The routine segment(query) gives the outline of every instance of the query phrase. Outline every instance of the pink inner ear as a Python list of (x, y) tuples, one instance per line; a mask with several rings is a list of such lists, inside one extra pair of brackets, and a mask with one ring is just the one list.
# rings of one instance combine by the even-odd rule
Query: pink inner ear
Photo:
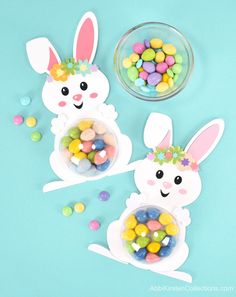
[(171, 143), (170, 144), (171, 140), (171, 134), (169, 130), (166, 135), (162, 141), (158, 146), (158, 147), (163, 148), (167, 148), (169, 147)]
[(49, 50), (49, 63), (47, 69), (49, 72), (53, 66), (54, 65), (58, 63), (58, 61), (54, 53), (50, 47)]
[(93, 51), (94, 41), (94, 28), (91, 19), (86, 19), (82, 26), (81, 27), (77, 38), (76, 49), (76, 60), (89, 60), (91, 56)]
[(211, 148), (219, 134), (220, 127), (216, 124), (213, 125), (209, 127), (200, 134), (193, 142), (190, 146), (187, 152), (190, 153), (197, 162), (202, 159), (202, 157), (206, 155), (211, 149)]

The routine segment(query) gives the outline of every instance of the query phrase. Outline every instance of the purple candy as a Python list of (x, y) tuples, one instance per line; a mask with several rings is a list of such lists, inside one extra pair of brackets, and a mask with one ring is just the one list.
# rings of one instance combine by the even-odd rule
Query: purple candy
[(155, 64), (154, 64), (151, 62), (143, 62), (143, 65), (142, 66), (145, 71), (149, 73), (153, 73), (155, 70)]
[(157, 85), (162, 79), (162, 75), (156, 72), (149, 74), (148, 78), (147, 79), (148, 84), (151, 85)]
[(150, 48), (150, 43), (146, 38), (144, 41), (144, 44), (146, 48)]

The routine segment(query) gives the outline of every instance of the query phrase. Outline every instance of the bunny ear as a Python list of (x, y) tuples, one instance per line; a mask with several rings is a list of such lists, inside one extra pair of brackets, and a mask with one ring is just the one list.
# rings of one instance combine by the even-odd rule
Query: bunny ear
[(172, 145), (172, 122), (171, 118), (163, 114), (157, 113), (151, 113), (149, 116), (145, 126), (144, 133), (144, 142), (147, 147), (152, 149), (158, 146), (159, 147), (163, 148), (168, 147)]
[(88, 12), (83, 15), (83, 16), (78, 25), (75, 36), (74, 41), (73, 52), (73, 56), (76, 61), (81, 60), (88, 60), (90, 64), (91, 63), (92, 63), (96, 52), (98, 40), (98, 26), (96, 17), (92, 12)]
[(218, 143), (222, 136), (224, 129), (224, 121), (221, 119), (216, 119), (210, 122), (197, 132), (187, 145), (185, 149), (186, 152), (192, 155), (192, 156), (199, 165), (214, 149)]
[(36, 38), (26, 43), (26, 49), (29, 61), (33, 69), (37, 72), (41, 74), (47, 72), (45, 73), (49, 73), (54, 64), (56, 64), (60, 63), (60, 59), (56, 51), (50, 42), (47, 38)]

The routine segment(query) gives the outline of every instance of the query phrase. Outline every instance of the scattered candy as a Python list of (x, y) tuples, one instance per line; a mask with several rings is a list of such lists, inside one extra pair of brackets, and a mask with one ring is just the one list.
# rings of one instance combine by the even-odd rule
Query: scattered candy
[(176, 237), (179, 232), (179, 228), (176, 223), (172, 215), (159, 209), (155, 207), (150, 207), (145, 209), (143, 208), (138, 210), (134, 213), (130, 214), (124, 222), (125, 227), (121, 235), (122, 238), (125, 242), (125, 247), (128, 253), (133, 255), (136, 260), (140, 261), (144, 261), (147, 263), (152, 263), (160, 261), (163, 257), (167, 257), (171, 254), (173, 249), (176, 245)]
[(82, 202), (79, 202), (75, 203), (74, 207), (74, 211), (77, 213), (81, 213), (84, 212), (85, 208), (85, 206)]
[(132, 46), (133, 52), (129, 57), (125, 57), (122, 62), (123, 66), (127, 71), (127, 75), (130, 81), (132, 81), (137, 88), (139, 88), (143, 92), (151, 94), (153, 96), (157, 96), (157, 94), (165, 92), (174, 87), (174, 85), (177, 81), (182, 70), (183, 59), (181, 55), (176, 53), (177, 52), (176, 47), (172, 44), (165, 44), (162, 39), (156, 38), (152, 38), (151, 40), (145, 39), (143, 43), (141, 42), (137, 42)]
[(28, 106), (31, 102), (31, 98), (29, 96), (25, 96), (20, 98), (20, 102), (22, 106)]
[(35, 127), (37, 123), (37, 119), (35, 117), (31, 116), (27, 118), (26, 118), (25, 122), (28, 127)]
[(64, 208), (63, 206), (62, 213), (63, 215), (67, 217), (71, 216), (73, 212), (73, 209), (71, 207), (67, 206), (65, 206)]
[(35, 142), (39, 142), (41, 140), (42, 136), (42, 135), (39, 131), (35, 131), (31, 133), (31, 140)]
[(107, 170), (111, 165), (116, 155), (117, 151), (117, 141), (115, 135), (109, 131), (108, 127), (103, 123), (99, 121), (90, 119), (82, 119), (75, 127), (71, 127), (67, 132), (67, 134), (61, 140), (61, 149), (65, 151), (65, 156), (70, 159), (70, 161), (72, 164), (71, 168), (76, 172), (83, 175), (88, 177), (97, 175)]
[(16, 125), (20, 125), (24, 122), (24, 118), (20, 115), (15, 115), (13, 119), (13, 123)]
[(110, 200), (109, 199), (110, 197), (110, 193), (106, 191), (101, 191), (103, 192), (100, 192), (98, 196), (99, 200), (104, 201)]
[(100, 227), (100, 222), (97, 220), (93, 220), (89, 222), (89, 228), (94, 231), (98, 230)]

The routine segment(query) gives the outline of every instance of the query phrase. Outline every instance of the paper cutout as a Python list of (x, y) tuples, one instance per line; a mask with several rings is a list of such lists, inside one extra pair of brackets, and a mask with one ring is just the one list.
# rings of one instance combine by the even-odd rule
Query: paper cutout
[[(27, 42), (26, 48), (29, 61), (34, 70), (40, 74), (44, 73), (48, 74), (42, 93), (43, 104), (50, 110), (58, 116), (52, 120), (51, 130), (55, 135), (54, 150), (50, 157), (50, 163), (53, 170), (61, 180), (50, 183), (44, 186), (43, 191), (49, 191), (92, 180), (101, 178), (104, 176), (116, 174), (127, 171), (133, 170), (133, 163), (128, 165), (132, 151), (132, 144), (129, 138), (121, 132), (115, 121), (117, 114), (113, 106), (104, 104), (109, 92), (109, 83), (106, 77), (93, 62), (97, 47), (98, 37), (98, 29), (96, 17), (92, 12), (86, 12), (82, 18), (77, 28), (74, 40), (73, 53), (73, 58), (67, 58), (62, 63), (55, 49), (47, 38), (37, 38)], [(60, 146), (60, 141), (70, 128), (76, 126), (81, 119), (90, 119), (96, 120), (102, 123), (115, 133), (118, 145), (118, 153), (115, 161), (110, 168), (99, 175), (90, 177), (85, 177), (71, 170)]]
[[(137, 161), (135, 169), (134, 178), (137, 187), (140, 193), (132, 193), (130, 197), (125, 201), (127, 207), (121, 215), (119, 219), (110, 224), (107, 231), (107, 240), (109, 248), (107, 249), (96, 244), (89, 245), (88, 249), (92, 251), (120, 262), (133, 265), (139, 268), (145, 269), (174, 278), (188, 282), (192, 282), (192, 277), (190, 274), (176, 270), (187, 260), (189, 249), (185, 241), (185, 236), (186, 228), (191, 222), (189, 211), (183, 207), (190, 204), (197, 199), (201, 191), (201, 179), (198, 171), (194, 170), (181, 170), (177, 165), (172, 162), (156, 162), (148, 157), (143, 160)], [(146, 263), (137, 260), (128, 253), (124, 246), (121, 234), (124, 229), (124, 221), (139, 208), (152, 207), (164, 210), (172, 215), (177, 223), (180, 230), (177, 241), (172, 253), (168, 256), (155, 263)], [(184, 151), (179, 147), (172, 147), (172, 121), (168, 116), (157, 113), (151, 113), (148, 119), (144, 131), (144, 143), (155, 152), (160, 144), (167, 143), (172, 148), (174, 148), (185, 155), (189, 155), (190, 151), (199, 163), (212, 152), (222, 136), (224, 128), (224, 122), (220, 119), (213, 120), (202, 128), (192, 139), (186, 147)], [(175, 183), (175, 177), (181, 177), (181, 182)], [(157, 172), (161, 170), (163, 174), (158, 176)], [(198, 150), (199, 154), (193, 154)], [(163, 141), (164, 139), (169, 142)]]

